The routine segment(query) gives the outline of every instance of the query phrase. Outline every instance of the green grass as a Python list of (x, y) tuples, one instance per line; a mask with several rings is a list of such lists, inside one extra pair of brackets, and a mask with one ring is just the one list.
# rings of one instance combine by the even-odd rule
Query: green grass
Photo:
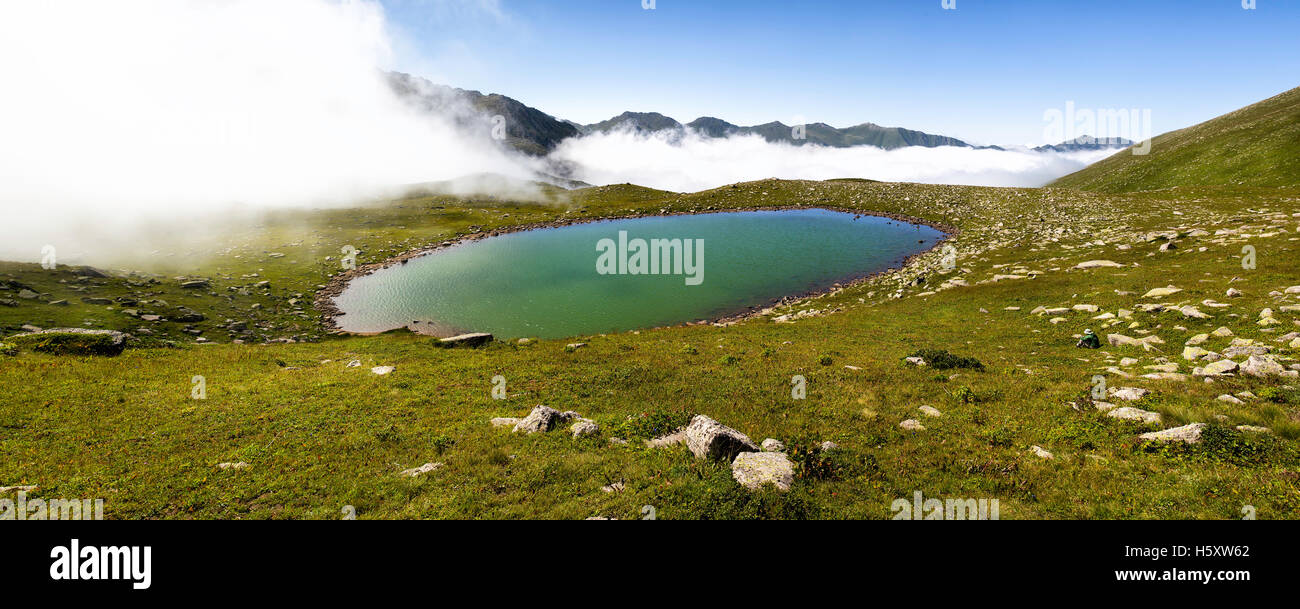
[(1296, 88), (1255, 104), (1193, 126), (1161, 135), (1152, 139), (1148, 155), (1134, 155), (1132, 147), (1077, 172), (1058, 179), (1050, 186), (1113, 193), (1129, 192), (1191, 186), (1219, 186), (1248, 185), (1258, 187), (1300, 186), (1300, 88)]
[[(1190, 371), (1180, 355), (1184, 340), (1222, 326), (1271, 346), (1284, 359), (1296, 355), (1272, 338), (1300, 328), (1297, 313), (1276, 313), (1284, 324), (1269, 332), (1254, 323), (1261, 309), (1300, 302), (1270, 293), (1300, 283), (1300, 188), (1209, 187), (1117, 195), (1049, 189), (1008, 189), (844, 181), (820, 182), (767, 180), (685, 195), (624, 186), (588, 189), (532, 203), (427, 196), (382, 202), (352, 209), (281, 212), (195, 243), (149, 246), (169, 255), (105, 261), (110, 277), (79, 280), (74, 270), (5, 262), (0, 279), (26, 284), (49, 296), (0, 307), (5, 337), (24, 324), (153, 330), (146, 340), (116, 357), (55, 356), (26, 349), (0, 359), (0, 485), (40, 485), (32, 497), (103, 497), (109, 518), (339, 518), (347, 504), (362, 518), (641, 518), (648, 504), (659, 518), (890, 518), (890, 502), (919, 490), (929, 497), (997, 498), (1002, 518), (1237, 518), (1248, 503), (1264, 518), (1294, 518), (1300, 511), (1299, 407), (1280, 381), (1238, 377), (1208, 383), (1126, 379), (1105, 371), (1127, 356), (1141, 361), (1124, 369), (1135, 375), (1162, 356)], [(466, 233), (550, 219), (785, 205), (823, 206), (905, 214), (956, 226), (957, 270), (943, 274), (938, 250), (899, 271), (773, 312), (834, 311), (783, 324), (765, 316), (728, 326), (707, 325), (441, 350), (427, 338), (400, 332), (370, 337), (339, 337), (322, 331), (312, 292), (338, 270), (339, 248), (354, 244), (365, 263)], [(788, 444), (800, 467), (791, 493), (749, 493), (734, 483), (725, 464), (695, 460), (682, 446), (647, 450), (641, 441), (704, 413), (759, 440), (772, 436)], [(1135, 425), (1067, 405), (1086, 397), (1095, 374), (1106, 374), (1110, 385), (1153, 389), (1138, 406), (1164, 414), (1163, 426)], [(578, 412), (602, 425), (601, 435), (575, 440), (562, 429), (529, 437), (487, 424), (492, 417), (523, 416), (537, 403)], [(1207, 321), (1135, 310), (1146, 290), (1172, 284), (1185, 290), (1165, 300), (1190, 305), (1211, 297), (1232, 304)], [(1160, 354), (1133, 347), (1073, 348), (1085, 326), (1101, 333), (1152, 331), (1167, 341)], [(1136, 435), (1193, 421), (1215, 424), (1204, 447), (1148, 448)], [(1074, 310), (1056, 325), (1029, 310), (1084, 303), (1108, 312), (1133, 308), (1133, 318), (1110, 329)], [(925, 348), (978, 359), (985, 369), (910, 367), (902, 359)], [(133, 307), (144, 313), (182, 307), (206, 316), (202, 323), (142, 322), (121, 312)], [(1182, 238), (1174, 251), (1162, 252), (1146, 233), (1209, 231)], [(830, 439), (845, 452), (828, 462), (808, 448)], [(1244, 243), (1258, 248), (1259, 268), (1244, 271), (1239, 260)], [(428, 461), (446, 465), (417, 479), (397, 474)], [(1263, 397), (1235, 406), (1214, 398), (1248, 390)], [(211, 290), (183, 290), (181, 276), (212, 278)], [(1123, 268), (1072, 269), (1093, 258), (1115, 260)], [(138, 304), (91, 305), (81, 297), (130, 298)], [(807, 399), (791, 399), (791, 378), (807, 378)], [(508, 400), (491, 398), (495, 375), (506, 377)], [(1271, 427), (1268, 439), (1233, 429), (1240, 424)], [(206, 400), (191, 399), (195, 375), (206, 378)], [(911, 433), (897, 424), (913, 417), (928, 429)], [(1032, 444), (1054, 452), (1053, 461), (1033, 456)], [(187, 327), (220, 344), (198, 346)], [(943, 411), (938, 419), (918, 414), (921, 404)], [(386, 377), (369, 372), (379, 364), (397, 367)], [(247, 322), (249, 332), (229, 331), (229, 320)], [(248, 462), (247, 469), (218, 469), (225, 462)], [(1223, 349), (1229, 339), (1213, 338), (1206, 348)], [(1228, 286), (1242, 290), (1243, 298), (1224, 298)], [(938, 289), (954, 278), (970, 285)], [(988, 283), (996, 274), (1025, 277)], [(263, 344), (284, 337), (305, 342)]]

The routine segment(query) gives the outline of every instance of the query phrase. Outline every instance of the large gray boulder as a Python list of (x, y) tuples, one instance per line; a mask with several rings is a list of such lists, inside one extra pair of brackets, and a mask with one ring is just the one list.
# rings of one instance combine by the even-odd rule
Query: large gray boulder
[(735, 457), (731, 466), (733, 477), (738, 483), (750, 490), (760, 490), (764, 485), (771, 484), (784, 493), (789, 490), (794, 480), (793, 464), (783, 452), (743, 452)]
[(684, 431), (685, 439), (688, 449), (698, 458), (732, 459), (741, 452), (759, 452), (759, 447), (746, 435), (704, 415), (696, 415)]
[(439, 343), (446, 346), (455, 347), (474, 347), (486, 344), (492, 341), (493, 335), (489, 333), (468, 333), (446, 338), (439, 339)]
[(526, 417), (514, 425), (512, 432), (534, 433), (551, 431), (562, 419), (560, 411), (539, 404)]
[(1281, 365), (1271, 358), (1266, 357), (1259, 355), (1252, 355), (1245, 363), (1241, 365), (1240, 370), (1243, 374), (1259, 377), (1276, 376), (1281, 376), (1286, 373), (1286, 369)]
[(1193, 423), (1179, 427), (1141, 434), (1139, 437), (1144, 440), (1164, 442), (1176, 442), (1180, 441), (1189, 444), (1199, 443), (1201, 440), (1201, 433), (1205, 427), (1205, 423)]

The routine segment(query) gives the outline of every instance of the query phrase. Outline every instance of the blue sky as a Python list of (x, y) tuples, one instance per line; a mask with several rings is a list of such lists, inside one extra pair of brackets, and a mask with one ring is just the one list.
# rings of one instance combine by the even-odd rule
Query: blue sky
[(975, 143), (1041, 144), (1045, 110), (1062, 109), (1069, 100), (1082, 109), (1150, 109), (1153, 134), (1187, 126), (1300, 85), (1300, 1), (1256, 0), (1256, 9), (1243, 10), (1241, 0), (1077, 0), (956, 0), (956, 10), (944, 10), (940, 0), (775, 1), (763, 0), (654, 0), (654, 10), (644, 10), (641, 0), (383, 0), (395, 41), (394, 67), (451, 85), (508, 95), (562, 118), (589, 124), (627, 110), (662, 112), (684, 122), (706, 114), (741, 124), (818, 121), (841, 127), (864, 122), (912, 128), (959, 137)]

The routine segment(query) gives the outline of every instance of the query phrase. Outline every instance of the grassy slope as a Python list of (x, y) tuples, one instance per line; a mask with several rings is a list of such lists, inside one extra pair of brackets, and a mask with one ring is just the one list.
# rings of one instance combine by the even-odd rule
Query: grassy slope
[[(1131, 348), (1073, 349), (1074, 334), (1102, 323), (1076, 312), (1059, 325), (1027, 312), (1034, 307), (1092, 303), (1109, 312), (1133, 307), (1148, 288), (1173, 284), (1185, 289), (1177, 303), (1222, 297), (1231, 280), (1246, 295), (1202, 322), (1173, 313), (1136, 313), (1130, 335), (1151, 330), (1166, 340), (1165, 355), (1189, 372), (1178, 354), (1186, 337), (1224, 325), (1290, 353), (1270, 338), (1300, 328), (1295, 313), (1278, 313), (1286, 326), (1269, 334), (1254, 323), (1260, 309), (1299, 301), (1268, 294), (1299, 282), (1300, 189), (1203, 188), (1117, 196), (1048, 189), (1002, 189), (879, 183), (762, 181), (683, 196), (618, 185), (583, 191), (549, 206), (422, 197), (346, 211), (285, 213), (223, 239), (229, 252), (138, 261), (161, 278), (145, 290), (116, 277), (89, 286), (90, 295), (158, 291), (218, 318), (245, 316), (266, 324), (250, 340), (320, 334), (309, 302), (301, 316), (285, 303), (296, 292), (310, 292), (334, 268), (340, 243), (354, 244), (368, 261), (461, 232), (555, 217), (787, 204), (830, 205), (909, 214), (958, 226), (959, 271), (911, 287), (911, 278), (939, 259), (936, 251), (911, 269), (793, 306), (838, 312), (784, 324), (761, 318), (728, 327), (698, 326), (583, 338), (590, 347), (568, 353), (564, 340), (466, 350), (433, 349), (426, 338), (400, 334), (293, 344), (232, 345), (226, 331), (198, 324), (219, 345), (195, 346), (168, 322), (153, 325), (183, 348), (130, 350), (116, 358), (69, 358), (26, 353), (0, 360), (0, 485), (38, 484), (44, 497), (105, 497), (108, 517), (338, 518), (343, 505), (356, 505), (361, 518), (424, 517), (528, 518), (639, 517), (641, 505), (656, 505), (659, 517), (890, 517), (890, 501), (919, 490), (931, 497), (999, 498), (1002, 517), (1133, 518), (1238, 517), (1243, 504), (1255, 505), (1261, 518), (1295, 517), (1300, 506), (1296, 451), (1300, 406), (1252, 400), (1239, 407), (1214, 400), (1216, 395), (1279, 385), (1250, 378), (1181, 383), (1109, 376), (1111, 383), (1155, 390), (1140, 406), (1164, 413), (1166, 426), (1225, 417), (1218, 444), (1190, 453), (1143, 450), (1135, 434), (1154, 429), (1068, 408), (1088, 391), (1090, 379), (1126, 356), (1141, 360), (1125, 370), (1136, 375), (1162, 355)], [(655, 450), (606, 442), (624, 420), (647, 413), (677, 418), (703, 412), (756, 438), (838, 442), (854, 465), (836, 479), (801, 478), (787, 496), (740, 492), (723, 464), (695, 461), (681, 447)], [(537, 403), (578, 411), (603, 425), (600, 437), (574, 441), (561, 431), (527, 438), (486, 424), (492, 416), (521, 416)], [(0, 309), (0, 325), (9, 330), (26, 321), (137, 327), (104, 306), (22, 303)], [(917, 370), (899, 360), (922, 346), (977, 356), (989, 367), (985, 372)], [(8, 264), (0, 277), (38, 285), (54, 298), (81, 294), (34, 265)], [(1141, 238), (1148, 230), (1240, 229), (1244, 235), (1187, 237), (1170, 253)], [(212, 292), (180, 295), (171, 274), (184, 272), (215, 278)], [(1246, 242), (1259, 249), (1259, 269), (1244, 272), (1237, 257)], [(1070, 270), (1075, 263), (1101, 257), (1126, 264), (1120, 269)], [(417, 480), (396, 473), (431, 460), (446, 466)], [(242, 296), (254, 272), (273, 281), (273, 291)], [(790, 377), (808, 377), (808, 399), (791, 400)], [(207, 400), (190, 400), (190, 377), (207, 377)], [(506, 376), (509, 400), (490, 399), (491, 377)], [(1230, 431), (1241, 423), (1272, 426), (1277, 437)], [(902, 418), (923, 418), (927, 431), (912, 433), (897, 427)], [(1020, 268), (1037, 277), (977, 284)], [(925, 294), (952, 277), (973, 284)], [(917, 415), (923, 403), (945, 412), (938, 420)], [(1057, 454), (1047, 462), (1028, 453), (1035, 444)], [(247, 470), (219, 470), (217, 462), (251, 463)], [(620, 494), (599, 490), (614, 479), (626, 481)], [(369, 373), (374, 365), (397, 366), (388, 377)]]
[(1056, 181), (1051, 186), (1114, 193), (1150, 190), (1182, 186), (1237, 185), (1247, 184), (1259, 187), (1300, 185), (1300, 87), (1192, 127), (1157, 136), (1152, 141), (1149, 155), (1132, 155), (1131, 148)]

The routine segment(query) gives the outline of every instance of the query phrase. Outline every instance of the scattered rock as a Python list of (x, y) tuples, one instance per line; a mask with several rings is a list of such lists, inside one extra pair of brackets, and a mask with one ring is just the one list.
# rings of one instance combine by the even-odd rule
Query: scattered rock
[(899, 425), (903, 429), (911, 431), (921, 431), (926, 429), (920, 422), (914, 419), (908, 419), (901, 422)]
[(426, 463), (418, 467), (405, 470), (400, 473), (401, 476), (410, 477), (416, 477), (443, 467), (441, 462), (431, 463)]
[(1115, 398), (1128, 401), (1137, 401), (1150, 394), (1149, 390), (1141, 388), (1129, 387), (1113, 387), (1108, 390), (1109, 395)]
[(648, 448), (657, 448), (675, 445), (684, 443), (686, 437), (683, 430), (679, 430), (656, 438), (645, 440), (644, 444)]
[(1138, 438), (1151, 441), (1171, 442), (1180, 441), (1189, 444), (1194, 444), (1200, 442), (1202, 430), (1206, 427), (1204, 423), (1192, 423), (1184, 426), (1153, 432), (1141, 434)]
[(446, 338), (439, 339), (439, 344), (455, 347), (477, 347), (488, 343), (493, 340), (493, 335), (489, 333), (468, 333)]
[(371, 372), (377, 375), (386, 375), (394, 371), (396, 367), (390, 366), (377, 366), (371, 368)]
[[(1235, 373), (1239, 367), (1237, 363), (1231, 360), (1223, 359), (1211, 363), (1202, 368), (1198, 368), (1193, 371), (1194, 376), (1221, 376)], [(1199, 369), (1200, 374), (1196, 374)]]
[(927, 405), (922, 405), (918, 410), (923, 414), (930, 417), (941, 417), (942, 413), (937, 409)]
[(1233, 404), (1243, 404), (1244, 402), (1236, 397), (1228, 394), (1224, 394), (1215, 398), (1219, 401), (1227, 402)]
[(516, 433), (521, 431), (528, 434), (550, 431), (561, 419), (561, 415), (559, 411), (542, 405), (537, 405), (525, 418), (521, 420), (513, 427), (512, 432)]
[(1037, 445), (1033, 445), (1031, 448), (1031, 452), (1036, 456), (1043, 459), (1054, 459), (1054, 455), (1050, 452)]
[(793, 465), (783, 452), (742, 452), (735, 457), (731, 466), (733, 477), (738, 483), (750, 490), (758, 490), (768, 484), (774, 485), (782, 492), (788, 491), (793, 483), (794, 479)]
[(785, 448), (784, 444), (778, 440), (773, 438), (767, 438), (761, 442), (761, 449), (766, 452), (784, 452)]
[(581, 419), (574, 423), (570, 429), (574, 439), (594, 435), (599, 433), (599, 426), (593, 421), (586, 419)]
[(498, 417), (490, 420), (491, 425), (495, 427), (514, 426), (522, 419), (511, 417)]
[(686, 446), (697, 458), (732, 459), (741, 452), (756, 452), (760, 449), (746, 435), (724, 425), (704, 415), (696, 415), (684, 430)]
[(1108, 260), (1090, 260), (1078, 264), (1074, 267), (1075, 269), (1106, 268), (1119, 268), (1124, 266), (1122, 264)]
[(1277, 362), (1271, 358), (1258, 355), (1251, 355), (1245, 363), (1240, 366), (1240, 371), (1245, 374), (1257, 377), (1278, 376), (1288, 376), (1286, 369)]
[(1181, 289), (1171, 286), (1161, 288), (1156, 288), (1148, 291), (1142, 298), (1160, 298), (1172, 295), (1182, 291)]
[(1158, 413), (1154, 412), (1132, 407), (1121, 407), (1106, 412), (1107, 416), (1120, 419), (1136, 421), (1146, 423), (1160, 423), (1162, 416)]

